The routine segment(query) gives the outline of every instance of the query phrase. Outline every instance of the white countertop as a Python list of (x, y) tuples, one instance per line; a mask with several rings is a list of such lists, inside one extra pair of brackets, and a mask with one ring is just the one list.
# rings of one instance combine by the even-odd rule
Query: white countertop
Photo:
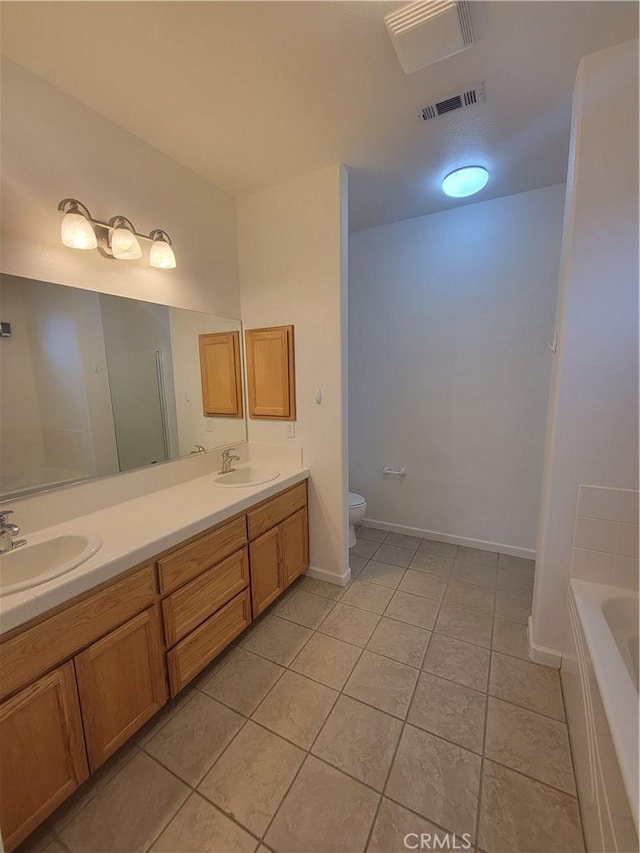
[(95, 532), (102, 538), (102, 546), (94, 555), (74, 570), (38, 586), (11, 594), (0, 598), (0, 632), (6, 632), (85, 592), (165, 550), (186, 540), (309, 477), (309, 470), (296, 465), (279, 465), (280, 474), (277, 479), (262, 485), (233, 488), (219, 488), (213, 482), (215, 474), (211, 473), (78, 517), (39, 531), (39, 536), (72, 533)]

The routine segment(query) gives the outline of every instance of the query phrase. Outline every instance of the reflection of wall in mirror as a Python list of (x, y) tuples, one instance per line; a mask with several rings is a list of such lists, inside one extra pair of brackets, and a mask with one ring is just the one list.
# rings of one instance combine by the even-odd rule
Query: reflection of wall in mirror
[[(177, 443), (172, 367), (172, 348), (169, 327), (169, 309), (165, 306), (102, 294), (99, 297), (101, 308), (115, 431), (120, 470), (124, 471), (164, 461), (177, 455)], [(158, 370), (158, 353), (161, 357), (164, 376)]]
[(118, 470), (115, 443), (113, 439), (111, 407), (98, 299), (94, 293), (2, 275), (2, 314), (12, 322), (12, 337), (2, 340), (0, 418), (2, 434), (2, 494), (63, 481), (104, 475)]
[(179, 455), (188, 454), (197, 443), (208, 449), (239, 441), (244, 441), (246, 437), (245, 420), (222, 417), (204, 417), (203, 409), (198, 336), (207, 333), (240, 330), (240, 321), (172, 308), (170, 312), (171, 340), (173, 358), (176, 405), (179, 441)]

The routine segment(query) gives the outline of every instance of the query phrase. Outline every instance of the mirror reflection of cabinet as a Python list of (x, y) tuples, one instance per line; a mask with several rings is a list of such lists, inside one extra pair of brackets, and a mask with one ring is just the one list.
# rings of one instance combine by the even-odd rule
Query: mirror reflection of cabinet
[(225, 416), (241, 418), (243, 414), (239, 333), (235, 331), (199, 335), (199, 346), (202, 384), (203, 412), (205, 416)]
[(254, 418), (296, 420), (294, 349), (293, 325), (245, 330), (248, 402), (249, 417)]

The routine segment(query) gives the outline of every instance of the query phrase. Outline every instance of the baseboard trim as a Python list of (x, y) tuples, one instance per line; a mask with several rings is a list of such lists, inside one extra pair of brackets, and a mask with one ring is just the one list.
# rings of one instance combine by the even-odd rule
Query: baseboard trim
[(408, 526), (391, 523), (369, 518), (363, 518), (361, 525), (402, 534), (411, 535), (457, 545), (475, 548), (480, 550), (495, 551), (506, 555), (535, 560), (536, 554), (535, 549), (528, 549), (507, 545), (503, 543), (492, 542), (447, 534)]
[(529, 657), (533, 662), (557, 669), (560, 669), (562, 661), (562, 655), (561, 651), (537, 645), (533, 639), (533, 629), (532, 616), (529, 616), (527, 626), (527, 636), (529, 653)]
[(345, 586), (351, 581), (351, 569), (348, 567), (343, 573), (339, 575), (334, 572), (329, 571), (316, 566), (309, 566), (305, 573), (306, 576), (321, 580), (330, 583), (340, 586)]

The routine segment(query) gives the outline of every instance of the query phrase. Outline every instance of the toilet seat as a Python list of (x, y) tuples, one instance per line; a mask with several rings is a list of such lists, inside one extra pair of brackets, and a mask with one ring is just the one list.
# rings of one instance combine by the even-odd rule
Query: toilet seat
[(364, 506), (367, 503), (364, 497), (356, 493), (349, 492), (348, 496), (349, 502), (349, 508), (355, 508)]

